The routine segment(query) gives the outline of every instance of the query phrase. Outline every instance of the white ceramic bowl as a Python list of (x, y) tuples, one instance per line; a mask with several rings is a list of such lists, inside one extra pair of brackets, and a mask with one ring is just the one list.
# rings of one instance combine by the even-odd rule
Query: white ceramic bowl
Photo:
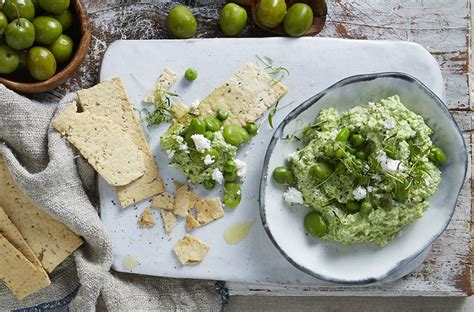
[[(444, 104), (439, 98), (418, 80), (408, 75), (400, 73), (381, 73), (349, 77), (337, 83), (306, 101), (288, 115), (275, 132), (266, 154), (260, 192), (260, 212), (264, 228), (272, 241), (288, 261), (301, 270), (317, 278), (337, 283), (357, 285), (377, 283), (388, 279), (404, 269), (406, 265), (422, 254), (445, 229), (450, 221), (453, 214), (458, 196), (464, 182), (467, 170), (467, 150), (459, 128)], [(298, 143), (282, 139), (309, 123), (313, 122), (321, 109), (333, 107), (340, 111), (345, 111), (353, 107), (377, 101), (395, 94), (399, 95), (403, 104), (412, 111), (424, 117), (425, 121), (434, 131), (432, 141), (446, 152), (448, 161), (442, 168), (442, 180), (438, 190), (429, 200), (430, 206), (422, 218), (405, 227), (399, 236), (383, 248), (370, 244), (358, 244), (345, 245), (332, 241), (325, 241), (304, 234), (303, 218), (310, 209), (297, 211), (290, 209), (283, 200), (284, 187), (275, 183), (270, 177), (274, 168), (283, 164), (287, 156), (298, 148)]]

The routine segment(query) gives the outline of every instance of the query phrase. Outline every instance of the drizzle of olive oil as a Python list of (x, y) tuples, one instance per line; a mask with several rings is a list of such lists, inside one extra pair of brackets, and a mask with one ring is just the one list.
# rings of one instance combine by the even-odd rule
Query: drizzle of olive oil
[(249, 220), (251, 221), (239, 222), (231, 225), (225, 230), (224, 235), (224, 239), (228, 244), (233, 245), (237, 244), (246, 238), (255, 222), (255, 220)]
[(138, 257), (129, 255), (125, 257), (122, 262), (123, 267), (128, 270), (133, 270), (138, 264)]

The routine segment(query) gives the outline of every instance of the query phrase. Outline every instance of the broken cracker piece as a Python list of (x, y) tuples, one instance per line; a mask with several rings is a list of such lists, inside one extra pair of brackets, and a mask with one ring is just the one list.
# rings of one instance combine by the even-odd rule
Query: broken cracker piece
[(198, 109), (201, 115), (200, 118), (204, 118), (210, 116), (214, 116), (219, 109), (226, 109), (229, 113), (229, 117), (224, 124), (235, 124), (244, 126), (248, 123), (254, 122), (264, 114), (270, 107), (276, 103), (287, 93), (288, 89), (285, 85), (274, 79), (264, 70), (251, 63), (248, 63), (243, 66), (223, 84), (217, 88), (206, 98), (199, 103)]
[(192, 265), (200, 263), (204, 259), (207, 254), (209, 250), (209, 246), (205, 242), (198, 239), (191, 235), (187, 234), (179, 241), (173, 246), (173, 250), (177, 256), (182, 265)]
[(176, 216), (172, 211), (161, 209), (160, 211), (163, 222), (164, 227), (166, 232), (172, 232), (176, 225), (177, 220)]
[(200, 199), (197, 201), (195, 206), (197, 214), (197, 220), (202, 226), (209, 223), (224, 216), (223, 204), (221, 202), (219, 198), (209, 198), (207, 199)]
[(77, 106), (76, 102), (71, 102), (59, 116), (54, 119), (52, 123), (53, 127), (66, 137), (69, 142), (76, 147), (93, 168), (110, 184), (114, 186), (121, 186), (126, 185), (144, 175), (145, 169), (142, 153), (133, 142), (129, 136), (121, 130), (120, 126), (108, 118), (93, 115), (87, 111), (80, 113), (77, 112)]
[(169, 110), (177, 120), (181, 119), (187, 115), (189, 111), (189, 107), (184, 104), (180, 102), (174, 102)]
[(186, 230), (189, 231), (190, 231), (201, 226), (201, 225), (192, 215), (188, 215), (186, 218)]
[(150, 228), (154, 226), (155, 224), (153, 216), (151, 211), (149, 207), (147, 207), (140, 216), (138, 220), (140, 227), (145, 228)]
[(174, 71), (169, 68), (165, 68), (157, 80), (155, 84), (149, 94), (145, 97), (144, 101), (148, 103), (155, 103), (158, 99), (162, 98), (165, 93), (177, 80), (178, 75)]
[(188, 210), (192, 210), (190, 209), (195, 208), (195, 206), (197, 202), (197, 201), (201, 198), (194, 193), (192, 192), (188, 192), (190, 193), (189, 196), (189, 201)]
[(190, 193), (188, 185), (182, 185), (178, 183), (175, 183), (175, 186), (178, 186), (176, 192), (174, 208), (173, 212), (177, 215), (182, 217), (186, 217), (189, 212), (190, 198), (191, 191)]
[(175, 200), (175, 199), (172, 194), (168, 192), (164, 192), (155, 196), (152, 202), (152, 208), (156, 208), (168, 210), (174, 210)]

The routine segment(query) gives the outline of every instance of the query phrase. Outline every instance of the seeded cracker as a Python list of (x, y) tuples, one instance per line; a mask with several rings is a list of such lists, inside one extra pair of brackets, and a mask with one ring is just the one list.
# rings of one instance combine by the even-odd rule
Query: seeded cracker
[(188, 185), (185, 185), (175, 182), (176, 194), (175, 200), (174, 211), (173, 209), (174, 214), (182, 217), (186, 217), (188, 215), (190, 203), (190, 194)]
[(118, 196), (122, 206), (125, 208), (132, 204), (154, 196), (164, 191), (164, 185), (160, 178), (158, 169), (142, 130), (140, 121), (137, 117), (132, 105), (129, 100), (121, 78), (116, 77), (111, 80), (102, 82), (92, 88), (79, 91), (77, 93), (81, 107), (85, 110), (96, 116), (108, 117), (119, 125), (125, 133), (127, 133), (134, 143), (143, 154), (145, 169), (144, 175), (126, 186), (117, 187)]
[(287, 93), (288, 89), (286, 86), (270, 77), (265, 71), (253, 64), (249, 63), (244, 65), (222, 85), (217, 88), (206, 98), (199, 104), (198, 109), (201, 114), (201, 119), (210, 116), (214, 116), (219, 109), (226, 109), (229, 113), (229, 119), (226, 120), (225, 124), (237, 124), (243, 126), (250, 122), (254, 122)]
[(154, 226), (155, 224), (153, 216), (151, 211), (149, 207), (147, 207), (140, 216), (138, 220), (140, 227), (145, 228), (150, 228)]
[(171, 194), (167, 192), (162, 193), (155, 196), (152, 202), (152, 208), (156, 208), (168, 210), (174, 210), (175, 200), (172, 194)]
[(164, 227), (166, 232), (172, 232), (176, 225), (177, 220), (176, 216), (172, 211), (161, 209), (160, 211), (163, 222)]
[(186, 218), (186, 230), (189, 231), (190, 231), (201, 226), (201, 225), (192, 215), (188, 215)]
[(223, 206), (219, 198), (211, 198), (207, 199), (200, 199), (196, 202), (197, 220), (199, 224), (204, 225), (209, 223), (224, 216)]
[(174, 245), (173, 250), (177, 256), (182, 265), (192, 265), (200, 263), (204, 259), (207, 254), (209, 247), (206, 243), (192, 236), (193, 235), (186, 234), (183, 239), (179, 241)]
[(189, 108), (185, 105), (184, 104), (179, 102), (176, 102), (171, 106), (170, 111), (176, 119), (180, 120), (181, 119), (187, 115), (189, 111)]
[(110, 184), (116, 186), (121, 186), (126, 185), (144, 175), (145, 168), (142, 153), (132, 141), (128, 135), (121, 130), (120, 126), (108, 118), (96, 116), (87, 111), (78, 114), (76, 103), (72, 102), (52, 123), (53, 127), (66, 137), (69, 142), (75, 146), (97, 172)]
[(158, 100), (156, 99), (163, 97), (164, 93), (169, 90), (169, 89), (177, 80), (178, 75), (169, 68), (165, 68), (164, 70), (156, 82), (153, 88), (147, 96), (145, 97), (144, 101), (148, 103), (154, 103)]

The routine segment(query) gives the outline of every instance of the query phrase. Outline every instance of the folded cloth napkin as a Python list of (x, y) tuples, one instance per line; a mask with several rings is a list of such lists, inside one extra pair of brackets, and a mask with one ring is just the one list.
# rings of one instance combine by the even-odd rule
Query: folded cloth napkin
[(0, 84), (0, 152), (5, 158), (15, 180), (27, 195), (42, 209), (68, 226), (76, 233), (84, 238), (85, 244), (51, 274), (51, 286), (19, 302), (4, 285), (0, 282), (0, 310), (10, 310), (37, 306), (37, 305), (62, 299), (78, 290), (70, 305), (72, 311), (94, 311), (100, 294), (100, 307), (105, 308), (109, 311), (138, 311), (149, 310), (160, 311), (181, 310), (204, 311), (218, 311), (221, 307), (221, 299), (213, 290), (213, 282), (169, 279), (111, 272), (112, 256), (112, 244), (98, 215), (97, 210), (91, 202), (97, 202), (95, 174), (90, 167), (50, 125), (51, 119), (71, 101), (75, 99), (75, 94), (69, 94), (59, 104), (39, 103), (14, 93)]

